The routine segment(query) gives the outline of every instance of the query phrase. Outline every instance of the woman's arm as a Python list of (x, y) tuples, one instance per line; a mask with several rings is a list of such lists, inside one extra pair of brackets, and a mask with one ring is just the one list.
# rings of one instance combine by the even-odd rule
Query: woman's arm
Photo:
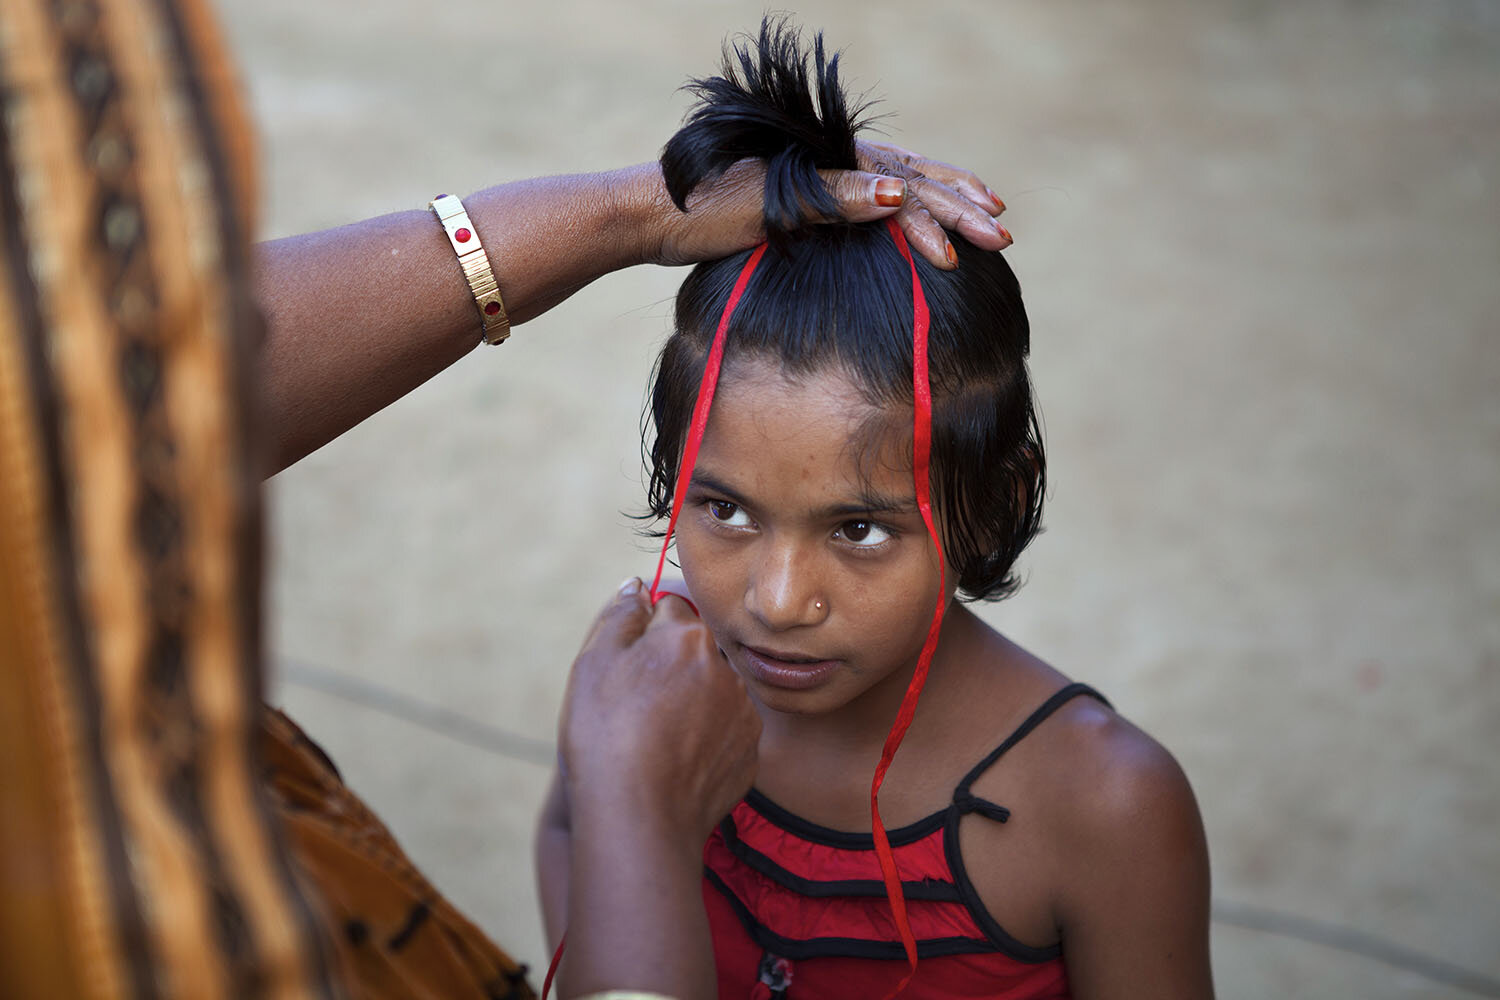
[[(455, 256), (435, 216), (425, 209), (413, 209), (336, 229), (264, 243), (257, 251), (256, 295), (267, 321), (261, 380), (270, 474), (281, 470), (415, 388), (479, 344), (479, 316)], [(685, 214), (670, 203), (655, 162), (605, 173), (518, 181), (469, 195), (463, 201), (489, 258), (514, 326), (536, 317), (603, 274), (639, 263), (683, 264), (727, 255), (760, 242), (764, 169), (747, 160), (693, 197)], [(826, 174), (844, 217), (862, 222), (896, 214), (919, 252), (946, 267), (944, 227), (958, 230), (978, 246), (999, 250), (1011, 242), (993, 219), (1003, 208), (973, 174), (890, 147), (861, 145), (861, 163), (867, 170)], [(904, 182), (881, 174), (900, 173)]]
[[(479, 345), (479, 316), (451, 246), (431, 210), (414, 209), (327, 231), (283, 239), (259, 247), (256, 291), (268, 322), (262, 369), (264, 418), (272, 448), (271, 471), (281, 470), (431, 378)], [(654, 164), (603, 174), (530, 180), (499, 186), (466, 197), (463, 201), (490, 259), (513, 324), (524, 323), (600, 275), (647, 259), (662, 213), (654, 210), (651, 194)]]

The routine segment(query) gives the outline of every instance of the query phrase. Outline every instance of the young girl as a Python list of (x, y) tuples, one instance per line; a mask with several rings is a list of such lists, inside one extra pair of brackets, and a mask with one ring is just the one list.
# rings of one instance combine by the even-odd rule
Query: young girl
[[(852, 165), (856, 123), (818, 40), (812, 79), (794, 33), (765, 24), (754, 47), (736, 49), (722, 76), (695, 85), (702, 102), (662, 156), (669, 189), (681, 207), (692, 190), (746, 155), (766, 159), (769, 249), (697, 266), (677, 295), (675, 331), (661, 353), (651, 398), (650, 501), (653, 515), (674, 518), (677, 553), (690, 597), (759, 710), (763, 724), (757, 785), (712, 834), (704, 850), (704, 890), (721, 998), (829, 997), (1146, 998), (1209, 998), (1207, 854), (1193, 793), (1173, 759), (1090, 688), (1076, 684), (981, 621), (962, 602), (1003, 598), (1018, 586), (1013, 564), (1039, 528), (1046, 470), (1026, 364), (1030, 336), (1017, 282), (1002, 257), (952, 235), (956, 268), (945, 272), (910, 254), (899, 231), (882, 225), (813, 225), (830, 211), (815, 170)], [(537, 846), (546, 921), (554, 945), (566, 922), (567, 803), (556, 782)], [(699, 397), (712, 404), (693, 420)]]

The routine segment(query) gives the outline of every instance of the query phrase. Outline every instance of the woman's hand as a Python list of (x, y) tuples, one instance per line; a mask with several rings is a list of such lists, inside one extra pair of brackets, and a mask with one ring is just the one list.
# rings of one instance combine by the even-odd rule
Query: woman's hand
[[(857, 145), (859, 171), (822, 171), (823, 178), (845, 221), (866, 222), (894, 215), (914, 249), (936, 266), (951, 270), (957, 263), (944, 229), (957, 231), (977, 247), (998, 251), (1012, 244), (1011, 236), (996, 219), (1006, 207), (973, 172), (920, 156), (898, 146), (860, 141)], [(754, 246), (766, 239), (761, 217), (766, 167), (758, 160), (743, 160), (689, 197), (686, 214), (675, 209), (655, 169), (641, 179), (652, 186), (649, 195), (652, 212), (659, 220), (661, 235), (655, 250), (647, 253), (647, 260), (662, 264), (683, 264), (722, 257)]]

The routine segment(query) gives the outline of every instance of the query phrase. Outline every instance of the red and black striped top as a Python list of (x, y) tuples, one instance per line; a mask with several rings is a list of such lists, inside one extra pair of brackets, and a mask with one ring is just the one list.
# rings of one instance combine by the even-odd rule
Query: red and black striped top
[[(704, 896), (713, 933), (720, 1000), (811, 1000), (815, 998), (881, 998), (898, 984), (908, 968), (884, 888), (871, 834), (836, 831), (801, 819), (753, 789), (711, 836), (705, 848)], [(918, 946), (919, 965), (903, 999), (986, 997), (990, 1000), (1051, 1000), (1070, 996), (1060, 946), (1031, 947), (1011, 937), (989, 914), (965, 871), (957, 830), (962, 817), (973, 812), (1000, 823), (1008, 821), (1009, 809), (972, 795), (971, 785), (1007, 751), (1065, 703), (1080, 694), (1105, 700), (1085, 684), (1071, 684), (1053, 695), (961, 780), (948, 807), (889, 834)]]

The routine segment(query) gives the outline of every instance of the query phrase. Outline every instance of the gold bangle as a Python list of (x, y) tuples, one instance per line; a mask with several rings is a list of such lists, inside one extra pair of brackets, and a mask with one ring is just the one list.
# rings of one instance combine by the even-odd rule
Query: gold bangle
[(441, 223), (456, 254), (481, 316), (483, 340), (492, 345), (503, 343), (510, 334), (509, 321), (495, 276), (475, 228), (459, 198), (447, 194), (437, 196), (429, 205)]

